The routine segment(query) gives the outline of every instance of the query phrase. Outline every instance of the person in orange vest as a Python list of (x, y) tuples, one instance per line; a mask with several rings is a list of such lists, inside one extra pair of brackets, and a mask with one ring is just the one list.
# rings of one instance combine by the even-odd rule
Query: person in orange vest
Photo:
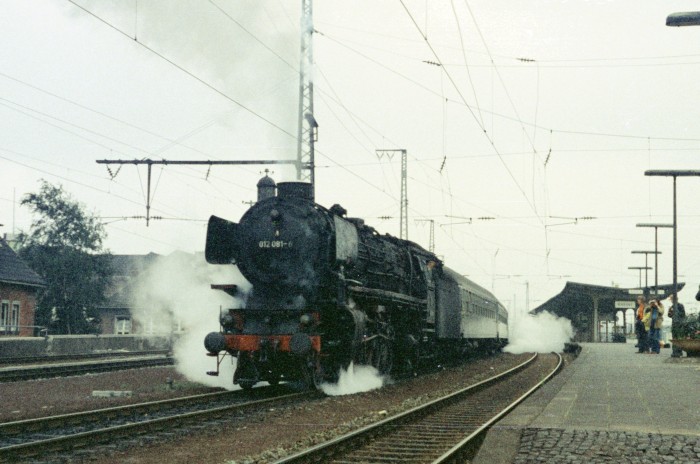
[(645, 304), (645, 297), (641, 295), (637, 297), (637, 307), (635, 321), (635, 330), (637, 337), (637, 341), (638, 353), (643, 353), (648, 352), (648, 335), (643, 322), (642, 321), (644, 316)]

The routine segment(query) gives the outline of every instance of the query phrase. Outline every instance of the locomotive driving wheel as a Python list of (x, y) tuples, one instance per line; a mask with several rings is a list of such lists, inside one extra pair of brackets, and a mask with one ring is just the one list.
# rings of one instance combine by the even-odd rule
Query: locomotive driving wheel
[(368, 357), (369, 364), (376, 368), (381, 375), (387, 375), (392, 371), (394, 357), (392, 341), (388, 338), (382, 337), (378, 337), (371, 341), (370, 352)]
[(304, 381), (309, 389), (320, 389), (321, 384), (325, 382), (326, 371), (318, 353), (315, 352), (310, 354), (306, 360), (303, 372)]
[(252, 389), (257, 382), (252, 380), (242, 380), (238, 381), (239, 386), (244, 390), (248, 390)]
[(238, 363), (233, 378), (233, 383), (238, 385), (245, 390), (250, 390), (259, 380), (259, 374), (256, 366), (250, 354), (240, 352), (238, 358)]

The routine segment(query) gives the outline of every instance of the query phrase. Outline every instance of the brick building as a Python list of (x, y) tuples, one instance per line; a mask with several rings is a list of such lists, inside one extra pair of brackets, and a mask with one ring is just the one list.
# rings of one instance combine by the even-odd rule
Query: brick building
[(39, 289), (45, 286), (44, 280), (20, 259), (4, 239), (0, 238), (0, 336), (33, 336), (38, 329), (35, 325), (35, 316), (37, 301), (37, 293)]

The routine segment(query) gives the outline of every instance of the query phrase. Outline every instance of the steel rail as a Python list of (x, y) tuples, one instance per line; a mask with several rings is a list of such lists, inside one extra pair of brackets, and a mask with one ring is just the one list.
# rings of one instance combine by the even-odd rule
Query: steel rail
[(169, 429), (187, 423), (217, 418), (223, 415), (296, 399), (317, 395), (315, 392), (297, 392), (265, 399), (221, 406), (213, 408), (179, 414), (109, 427), (102, 428), (95, 430), (69, 434), (7, 446), (0, 448), (0, 461), (14, 461), (48, 453), (94, 445), (113, 441), (120, 438)]
[[(336, 438), (282, 459), (275, 462), (275, 464), (294, 464), (312, 462), (329, 462), (336, 453), (336, 450), (354, 450), (361, 446), (389, 433), (397, 428), (427, 417), (431, 414), (451, 405), (459, 403), (464, 397), (483, 391), (505, 379), (522, 371), (535, 362), (536, 354), (529, 359), (517, 366), (497, 375), (422, 405)], [(469, 444), (463, 439), (459, 448), (455, 446), (451, 449), (452, 455), (461, 453), (462, 449)], [(502, 410), (491, 419), (486, 422), (492, 424), (507, 412)], [(537, 388), (532, 388), (524, 395), (520, 395), (516, 402), (522, 401), (526, 395), (530, 394)], [(548, 380), (561, 366), (561, 355), (557, 367), (547, 376)], [(451, 459), (449, 452), (444, 454), (440, 459)], [(381, 462), (378, 460), (374, 461), (369, 458), (360, 459), (364, 462)], [(440, 430), (431, 433), (439, 436)], [(508, 411), (515, 405), (509, 405)], [(542, 384), (545, 380), (538, 383), (538, 386)], [(442, 448), (449, 449), (449, 445)]]
[(494, 424), (506, 415), (533, 393), (540, 388), (562, 369), (563, 359), (559, 353), (556, 353), (559, 359), (556, 367), (543, 379), (514, 401), (490, 419), (452, 448), (430, 464), (446, 464), (454, 462), (463, 462), (463, 454), (468, 447), (479, 437), (484, 435)]
[(168, 366), (174, 364), (174, 359), (170, 357), (150, 357), (152, 358), (132, 359), (122, 359), (110, 361), (104, 361), (88, 362), (65, 364), (46, 364), (39, 366), (16, 368), (0, 368), (0, 383), (7, 382), (66, 376), (79, 375), (87, 373), (96, 373), (147, 367)]
[(85, 361), (109, 358), (124, 358), (133, 357), (154, 356), (161, 355), (165, 356), (169, 355), (170, 350), (166, 350), (124, 351), (114, 351), (93, 353), (71, 354), (31, 356), (4, 357), (0, 359), (0, 366), (6, 367), (14, 365), (43, 364), (58, 362), (86, 360)]
[[(90, 410), (45, 417), (29, 419), (0, 423), (0, 437), (15, 435), (21, 433), (41, 431), (59, 426), (90, 423), (108, 418), (131, 416), (139, 414), (149, 414), (163, 409), (223, 400), (245, 395), (241, 390), (236, 391), (229, 391), (209, 393), (155, 401)], [(270, 387), (262, 387), (255, 390), (261, 390)]]

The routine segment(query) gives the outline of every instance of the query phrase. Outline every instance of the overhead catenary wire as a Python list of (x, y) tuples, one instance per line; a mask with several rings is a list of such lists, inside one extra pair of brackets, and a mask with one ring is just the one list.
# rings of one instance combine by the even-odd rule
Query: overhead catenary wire
[(485, 125), (481, 111), (473, 79), (472, 78), (464, 44), (464, 37), (463, 37), (461, 25), (454, 2), (456, 0), (451, 0), (451, 7), (459, 35), (459, 40), (461, 48), (464, 65), (467, 71), (468, 77), (476, 107), (479, 115), (480, 122), (481, 127), (485, 127)]
[[(641, 56), (594, 57), (584, 58), (563, 58), (555, 59), (541, 58), (537, 60), (541, 63), (601, 62), (631, 61), (654, 60), (666, 60), (696, 58), (700, 58), (700, 54), (681, 54), (679, 55), (663, 55)], [(352, 27), (347, 24), (339, 24), (321, 20), (316, 20), (316, 24), (329, 26), (335, 29), (347, 30), (353, 32), (358, 33), (363, 36), (373, 35), (379, 37), (388, 38), (405, 42), (410, 42), (416, 44), (422, 44), (423, 40), (419, 40), (409, 37), (403, 37), (382, 32), (372, 29), (363, 29)], [(493, 53), (492, 56), (503, 59), (517, 61), (520, 57), (512, 55), (500, 54)], [(460, 51), (461, 47), (456, 47), (448, 43), (438, 43), (439, 48), (448, 48)], [(467, 49), (470, 53), (488, 55), (485, 51), (474, 49)], [(448, 66), (451, 63), (443, 63)], [(392, 51), (387, 49), (386, 52)]]
[[(376, 188), (376, 186), (362, 177), (352, 172), (335, 161), (328, 157), (321, 151), (317, 150), (317, 153), (328, 158), (332, 162), (345, 170), (349, 172), (356, 177), (373, 188)], [(168, 59), (141, 43), (140, 44), (154, 53), (172, 64), (176, 67), (201, 82), (201, 80), (183, 68), (172, 62)], [(78, 7), (111, 27), (127, 37), (129, 36), (112, 25), (88, 11), (80, 5), (75, 5)], [(88, 139), (78, 134), (73, 133), (73, 134), (90, 142), (95, 143), (110, 151), (114, 151), (112, 148), (90, 139)], [(296, 135), (292, 134), (278, 126), (273, 124), (273, 126), (279, 129), (288, 135), (292, 137), (296, 138)], [(59, 129), (66, 131), (66, 129), (60, 126), (53, 124), (49, 123), (46, 121), (42, 121), (42, 122), (50, 124)], [(212, 86), (206, 85), (216, 91), (217, 93), (222, 94), (222, 92), (215, 89)], [(78, 126), (76, 126), (89, 132), (94, 132), (89, 129)], [(43, 115), (47, 117), (56, 119), (50, 115), (44, 113)], [(142, 150), (137, 147), (131, 146), (131, 148), (137, 149), (141, 151), (146, 152), (145, 150)], [(239, 103), (227, 96), (227, 99), (231, 100), (238, 104)], [(61, 121), (69, 125), (74, 125), (66, 121)], [(250, 111), (249, 109), (244, 106), (239, 104), (243, 108)], [(112, 138), (114, 142), (120, 142), (117, 140)], [(386, 194), (387, 192), (380, 190), (381, 192)], [(83, 184), (79, 182), (75, 182), (81, 185)], [(76, 4), (70, 0), (72, 4)], [(27, 116), (34, 117), (29, 115)]]
[[(194, 79), (243, 109), (277, 129), (291, 137), (296, 139), (296, 135), (276, 124), (245, 105), (234, 99), (219, 89), (208, 83), (201, 78), (150, 47), (141, 41), (136, 41), (138, 44), (188, 75)], [(72, 0), (67, 0), (72, 4), (129, 39), (134, 40), (131, 36), (115, 26)], [(374, 188), (375, 186), (362, 177), (347, 170), (353, 175)], [(316, 153), (330, 159), (333, 163), (341, 165), (317, 149)]]
[[(650, 137), (651, 140), (668, 141), (678, 141), (699, 142), (700, 138), (684, 137), (656, 136), (633, 134), (625, 134), (609, 132), (602, 132), (551, 127), (533, 123), (523, 119), (520, 120), (512, 116), (496, 112), (490, 109), (481, 107), (481, 111), (494, 117), (521, 123), (526, 126), (528, 126), (545, 131), (551, 131), (554, 133), (584, 135), (588, 136), (601, 137), (626, 138), (645, 140)], [(317, 34), (342, 47), (354, 53), (411, 83), (431, 94), (441, 98), (440, 92), (434, 90), (396, 70), (350, 46), (329, 34), (316, 30)], [(447, 98), (447, 102), (471, 108), (475, 110), (477, 108), (465, 103), (464, 101)], [(440, 63), (444, 67), (449, 67), (448, 63)], [(522, 68), (522, 63), (517, 66)], [(477, 65), (470, 65), (473, 67), (479, 66)], [(489, 64), (487, 67), (492, 68)]]
[[(488, 133), (484, 127), (480, 125), (479, 120), (474, 112), (467, 102), (455, 81), (452, 77), (449, 72), (445, 71), (451, 83), (472, 116), (483, 132), (483, 134), (499, 157), (503, 166), (506, 170), (514, 183), (525, 199), (532, 210), (537, 214), (536, 208), (523, 189), (508, 166), (504, 159), (500, 156), (500, 152), (491, 136)], [(430, 43), (421, 31), (419, 26), (416, 22), (410, 11), (406, 6), (403, 0), (400, 0), (401, 4), (411, 20), (421, 35), (425, 39), (425, 43), (429, 48), (438, 62), (441, 63), (439, 55), (437, 53)]]
[(252, 115), (291, 137), (296, 139), (296, 135), (272, 121), (268, 118), (255, 111), (251, 108), (228, 95), (224, 92), (187, 69), (181, 66), (169, 58), (150, 47), (143, 42), (135, 39), (109, 22), (82, 6), (78, 4), (73, 0), (67, 0), (73, 5), (116, 31), (162, 59), (191, 77), (195, 80), (224, 98)]
[[(349, 164), (344, 163), (342, 164), (346, 164), (347, 167), (352, 168), (352, 163), (347, 163)], [(334, 152), (333, 155), (337, 160), (338, 158), (337, 156)], [(537, 126), (537, 121), (535, 121), (534, 126)], [(422, 156), (421, 158), (422, 162), (424, 159)], [(357, 133), (357, 131), (353, 130), (353, 132)], [(498, 155), (494, 155), (492, 156), (497, 156)], [(487, 156), (491, 156), (492, 155), (489, 155)]]

